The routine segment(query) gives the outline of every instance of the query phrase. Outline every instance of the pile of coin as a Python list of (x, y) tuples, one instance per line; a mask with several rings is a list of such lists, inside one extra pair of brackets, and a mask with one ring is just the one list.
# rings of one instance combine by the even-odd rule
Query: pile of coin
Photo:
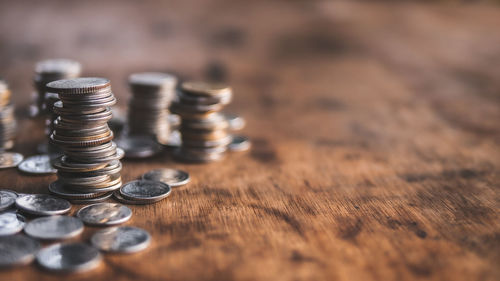
[(0, 149), (6, 150), (11, 149), (14, 145), (14, 139), (17, 127), (17, 124), (14, 115), (14, 105), (10, 102), (11, 93), (7, 85), (4, 81), (0, 80)]
[(50, 82), (63, 79), (69, 79), (79, 77), (81, 70), (81, 65), (76, 61), (65, 59), (49, 59), (37, 63), (35, 67), (34, 84), (36, 92), (36, 103), (39, 115), (49, 114), (53, 111), (50, 105), (45, 102), (52, 102), (49, 98), (49, 101), (46, 96), (48, 91), (47, 90), (46, 85)]
[(73, 201), (84, 202), (98, 202), (109, 198), (112, 192), (122, 185), (120, 173), (122, 166), (119, 160), (123, 157), (123, 152), (112, 140), (114, 135), (106, 123), (113, 117), (110, 108), (116, 101), (111, 89), (110, 80), (102, 78), (76, 78), (74, 79), (60, 80), (49, 83), (47, 89), (58, 94), (61, 101), (54, 103), (54, 110), (59, 116), (54, 122), (54, 131), (50, 137), (50, 141), (62, 148), (65, 154), (52, 163), (57, 170), (58, 180), (50, 184), (49, 190), (53, 193)]
[(228, 132), (229, 124), (226, 118), (219, 111), (231, 101), (232, 97), (232, 92), (231, 88), (225, 85), (200, 82), (184, 82), (181, 86), (181, 90), (178, 94), (178, 100), (172, 104), (171, 110), (181, 117), (181, 122), (180, 129), (182, 144), (180, 149), (175, 152), (175, 156), (180, 160), (190, 162), (208, 162), (222, 159), (227, 149), (227, 145), (231, 142), (231, 137)]
[(132, 94), (132, 97), (129, 102), (128, 121), (128, 132), (130, 135), (151, 136), (159, 142), (164, 143), (168, 140), (169, 130), (169, 124), (168, 119), (169, 113), (168, 109), (175, 94), (175, 90), (177, 82), (177, 78), (169, 74), (150, 72), (138, 73), (130, 75), (129, 79), (129, 83)]

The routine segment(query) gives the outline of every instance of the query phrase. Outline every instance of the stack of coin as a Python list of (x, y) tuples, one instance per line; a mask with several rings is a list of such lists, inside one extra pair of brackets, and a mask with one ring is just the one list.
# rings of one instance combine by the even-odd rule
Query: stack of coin
[(76, 61), (65, 59), (49, 59), (37, 63), (35, 67), (34, 86), (37, 93), (37, 99), (36, 103), (39, 114), (51, 114), (52, 108), (44, 102), (46, 102), (47, 89), (46, 85), (50, 82), (62, 79), (69, 79), (79, 77), (81, 70), (81, 65)]
[(52, 82), (47, 85), (47, 89), (58, 94), (61, 101), (54, 103), (54, 110), (59, 116), (54, 123), (54, 131), (50, 137), (51, 142), (61, 147), (64, 154), (53, 163), (58, 172), (58, 180), (52, 183), (49, 188), (51, 192), (68, 199), (80, 201), (86, 199), (93, 199), (92, 202), (98, 202), (99, 198), (109, 198), (111, 192), (121, 187), (121, 178), (120, 173), (122, 165), (119, 160), (123, 157), (123, 152), (112, 140), (114, 135), (106, 123), (112, 118), (110, 107), (116, 103), (111, 88), (109, 80), (102, 78), (74, 78), (76, 79), (60, 80)]
[(132, 94), (132, 98), (129, 103), (128, 122), (128, 134), (132, 135), (151, 136), (161, 143), (167, 143), (169, 134), (169, 124), (168, 119), (169, 113), (168, 108), (175, 94), (175, 89), (177, 82), (177, 78), (171, 75), (162, 73), (147, 72), (145, 73), (138, 73), (130, 75), (129, 82)]
[(232, 100), (232, 92), (231, 88), (225, 85), (200, 82), (186, 82), (181, 85), (181, 90), (178, 94), (178, 99), (171, 107), (172, 111), (181, 117), (181, 121), (180, 130), (182, 142), (181, 148), (177, 150), (175, 156), (180, 160), (190, 162), (207, 162), (219, 160), (224, 156), (227, 146), (231, 141), (231, 137), (228, 131), (229, 124), (227, 120), (219, 111)]
[(14, 105), (10, 101), (11, 93), (7, 85), (4, 81), (0, 80), (0, 150), (4, 150), (11, 149), (14, 145), (14, 139), (16, 131), (17, 126), (16, 121), (14, 115)]

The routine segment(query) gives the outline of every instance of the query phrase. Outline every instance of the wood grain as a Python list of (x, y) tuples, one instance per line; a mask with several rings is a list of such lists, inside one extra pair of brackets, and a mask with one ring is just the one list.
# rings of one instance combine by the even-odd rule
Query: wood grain
[[(244, 132), (254, 141), (250, 153), (229, 155), (225, 161), (206, 165), (186, 165), (173, 162), (168, 153), (143, 161), (124, 161), (123, 177), (128, 181), (155, 167), (175, 167), (187, 170), (194, 178), (189, 185), (176, 189), (168, 200), (155, 205), (133, 206), (133, 219), (128, 223), (151, 231), (154, 242), (146, 252), (133, 255), (106, 255), (104, 264), (94, 272), (69, 276), (46, 273), (34, 265), (0, 271), (0, 280), (290, 280), (500, 280), (500, 191), (500, 78), (500, 7), (496, 4), (471, 4), (328, 1), (0, 1), (0, 41), (1, 75), (11, 84), (21, 127), (15, 150), (30, 156), (43, 138), (43, 122), (27, 118), (26, 111), (30, 101), (33, 63), (44, 58), (67, 57), (81, 61), (86, 75), (109, 77), (122, 107), (130, 95), (125, 82), (128, 74), (139, 71), (171, 71), (184, 78), (210, 78), (226, 81), (235, 88), (235, 98), (228, 110), (243, 115), (249, 123)], [(44, 192), (55, 176), (29, 177), (13, 169), (0, 171), (1, 187), (26, 192)], [(86, 240), (96, 229), (88, 227), (80, 239)]]

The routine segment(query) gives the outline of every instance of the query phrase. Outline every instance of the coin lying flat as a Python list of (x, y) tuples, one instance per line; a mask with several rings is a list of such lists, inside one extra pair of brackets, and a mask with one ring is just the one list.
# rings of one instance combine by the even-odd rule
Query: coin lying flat
[(0, 267), (4, 267), (18, 265), (22, 265), (30, 263), (35, 257), (35, 255), (41, 247), (39, 242), (35, 240), (24, 235), (10, 235), (8, 236), (0, 237), (0, 247), (1, 251), (0, 260)]
[(77, 217), (81, 219), (85, 224), (102, 226), (109, 225), (114, 225), (119, 224), (125, 222), (131, 218), (132, 214), (131, 209), (121, 204), (115, 203), (98, 203), (81, 208), (77, 213)]
[(31, 174), (48, 174), (55, 173), (58, 171), (57, 170), (53, 168), (50, 162), (50, 158), (49, 155), (36, 155), (27, 158), (19, 164), (18, 169), (23, 172)]
[(93, 246), (103, 251), (109, 252), (126, 253), (131, 253), (140, 251), (145, 249), (149, 246), (151, 239), (150, 234), (146, 231), (136, 227), (123, 226), (117, 227), (107, 228), (96, 232), (91, 238), (91, 242)]
[(120, 192), (121, 191), (117, 190), (113, 192), (113, 197), (119, 202), (124, 203), (122, 204), (137, 205), (144, 205), (153, 203), (158, 201), (151, 202), (145, 201), (131, 200), (123, 197)]
[(22, 161), (24, 157), (20, 154), (19, 153), (7, 152), (3, 152), (5, 153), (0, 153), (0, 169), (6, 168), (10, 168), (15, 167)]
[(17, 198), (17, 194), (14, 192), (7, 190), (0, 190), (0, 211), (5, 210), (12, 206), (15, 202)]
[(63, 214), (69, 212), (71, 208), (71, 204), (66, 200), (49, 195), (43, 194), (32, 194), (28, 195), (22, 196), (16, 199), (16, 205), (20, 210), (31, 214), (44, 216), (45, 215), (56, 215)]
[(26, 224), (25, 229), (24, 228), (25, 233), (32, 237), (40, 239), (52, 240), (65, 239), (73, 237), (79, 235), (83, 230), (83, 224), (81, 220), (77, 218), (68, 216), (51, 216), (47, 217), (43, 217), (35, 219)]
[(172, 187), (175, 187), (187, 184), (190, 180), (190, 177), (188, 173), (181, 170), (164, 168), (164, 169), (153, 170), (146, 173), (142, 175), (142, 180), (149, 180), (162, 182), (167, 184)]
[(171, 187), (164, 183), (155, 181), (141, 180), (138, 180), (127, 183), (120, 188), (120, 192), (122, 196), (128, 199), (142, 201), (155, 202), (161, 200), (165, 198), (169, 195), (171, 191)]
[(59, 243), (41, 250), (36, 257), (38, 263), (44, 268), (51, 271), (70, 272), (81, 272), (90, 270), (96, 268), (100, 263), (102, 259), (99, 251), (95, 248), (84, 243), (65, 243), (63, 244)]
[(3, 236), (15, 234), (19, 232), (24, 228), (26, 219), (22, 215), (12, 212), (6, 212), (8, 213), (4, 213), (0, 214), (0, 236)]
[(239, 135), (234, 135), (233, 134), (231, 143), (228, 146), (229, 151), (238, 152), (249, 150), (251, 146), (251, 142), (250, 141), (247, 137)]

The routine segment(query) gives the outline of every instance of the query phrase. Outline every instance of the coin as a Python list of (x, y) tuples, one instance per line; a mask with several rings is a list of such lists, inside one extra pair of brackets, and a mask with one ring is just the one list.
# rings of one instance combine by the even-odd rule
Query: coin
[(81, 272), (90, 270), (96, 268), (100, 263), (102, 259), (99, 251), (95, 248), (84, 243), (59, 243), (43, 249), (36, 255), (37, 262), (44, 268), (51, 271), (68, 272)]
[(228, 149), (235, 152), (238, 151), (238, 152), (243, 151), (249, 150), (251, 146), (251, 142), (250, 142), (247, 137), (240, 135), (234, 135), (233, 134), (231, 143), (228, 145)]
[(54, 240), (65, 239), (73, 237), (79, 235), (83, 230), (83, 224), (81, 220), (77, 218), (69, 216), (49, 216), (47, 217), (41, 217), (33, 220), (27, 223), (24, 230), (26, 234), (34, 238), (49, 240)]
[(66, 187), (58, 180), (49, 184), (49, 192), (50, 192), (60, 197), (67, 199), (84, 199), (95, 198), (100, 196), (103, 195), (103, 192), (79, 192), (71, 190)]
[(11, 191), (5, 190), (0, 190), (0, 211), (5, 210), (12, 206), (15, 202), (17, 198), (17, 194)]
[(55, 173), (58, 171), (57, 170), (53, 168), (50, 162), (51, 159), (50, 159), (49, 155), (36, 155), (27, 158), (19, 164), (18, 169), (23, 172), (31, 174), (46, 174)]
[(118, 146), (125, 151), (125, 157), (130, 158), (144, 158), (153, 156), (161, 150), (160, 144), (156, 142), (153, 138), (145, 136), (124, 136), (119, 139), (115, 140)]
[(190, 177), (188, 173), (181, 170), (162, 168), (164, 169), (153, 170), (146, 173), (142, 175), (142, 180), (149, 180), (162, 182), (167, 184), (172, 187), (175, 187), (187, 184), (190, 180)]
[(26, 219), (21, 215), (20, 214), (12, 213), (4, 213), (0, 214), (0, 236), (12, 235), (21, 231), (24, 227)]
[(0, 260), (0, 267), (5, 267), (17, 265), (22, 265), (30, 263), (35, 257), (35, 255), (41, 247), (39, 242), (35, 240), (24, 235), (10, 235), (8, 236), (0, 237), (0, 247), (1, 251)]
[(132, 211), (127, 207), (121, 204), (113, 203), (99, 203), (84, 207), (79, 210), (76, 215), (86, 224), (91, 225), (103, 226), (120, 224), (130, 219), (132, 215)]
[(111, 192), (107, 192), (102, 195), (98, 197), (82, 199), (70, 199), (70, 202), (74, 204), (89, 204), (100, 203), (105, 201), (109, 199), (113, 194), (112, 190)]
[(43, 216), (48, 215), (54, 215), (63, 214), (69, 212), (71, 208), (71, 204), (66, 200), (62, 199), (52, 196), (44, 194), (31, 194), (17, 198), (15, 202), (17, 207), (22, 211), (32, 214), (37, 215)]
[(128, 253), (138, 252), (145, 249), (149, 246), (151, 239), (150, 234), (144, 230), (136, 227), (124, 226), (114, 227), (104, 229), (96, 232), (91, 238), (91, 242), (93, 246), (105, 252)]
[(113, 192), (113, 197), (119, 202), (124, 203), (122, 204), (137, 205), (144, 205), (154, 203), (159, 201), (152, 202), (144, 201), (131, 200), (123, 197), (120, 192), (121, 191), (117, 190)]
[(246, 123), (245, 119), (235, 114), (229, 113), (223, 113), (224, 117), (225, 117), (229, 124), (229, 129), (232, 131), (238, 131), (244, 128), (246, 124)]
[(137, 180), (128, 183), (124, 185), (120, 188), (120, 192), (122, 196), (126, 198), (131, 200), (146, 201), (153, 202), (161, 200), (165, 198), (169, 195), (171, 191), (171, 187), (167, 184), (161, 182), (144, 180)]
[(108, 79), (96, 77), (82, 77), (84, 78), (65, 79), (54, 81), (47, 84), (46, 86), (48, 90), (56, 93), (63, 94), (74, 94), (72, 95), (81, 94), (93, 93), (110, 87), (110, 82)]
[(2, 152), (4, 153), (0, 153), (0, 169), (6, 168), (10, 168), (15, 167), (23, 160), (23, 155), (19, 154), (20, 153), (6, 152)]

